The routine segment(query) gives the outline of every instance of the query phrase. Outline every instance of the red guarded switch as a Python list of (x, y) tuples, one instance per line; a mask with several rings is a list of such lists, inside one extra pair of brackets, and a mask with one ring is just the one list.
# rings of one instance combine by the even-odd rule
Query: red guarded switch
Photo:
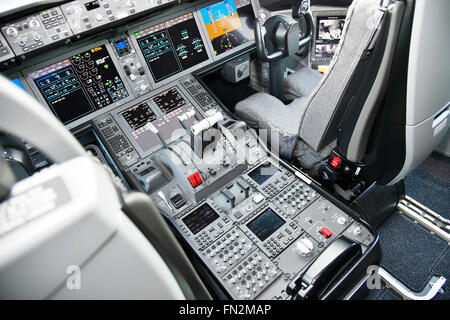
[(196, 172), (193, 174), (196, 180), (198, 185), (200, 185), (202, 182), (201, 176), (200, 176), (199, 172)]
[(333, 235), (331, 231), (327, 228), (323, 228), (319, 231), (325, 238), (329, 238)]
[(198, 184), (196, 178), (195, 180), (195, 176), (193, 174), (189, 176), (188, 179), (191, 184), (193, 188), (197, 187)]
[(333, 168), (338, 168), (340, 164), (341, 160), (339, 157), (335, 156), (335, 158), (334, 156), (331, 162), (331, 166), (335, 167)]

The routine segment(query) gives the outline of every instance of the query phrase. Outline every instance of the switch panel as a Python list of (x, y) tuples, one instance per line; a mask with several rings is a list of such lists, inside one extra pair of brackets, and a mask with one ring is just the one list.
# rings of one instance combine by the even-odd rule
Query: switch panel
[(0, 65), (5, 67), (16, 62), (16, 57), (14, 53), (10, 47), (4, 36), (0, 33)]
[(115, 21), (161, 6), (174, 1), (175, 0), (90, 0), (77, 0), (61, 5), (62, 10), (67, 18), (69, 24), (73, 31), (76, 35), (102, 26)]
[(3, 34), (7, 40), (15, 54), (18, 56), (32, 51), (52, 43), (71, 37), (73, 34), (60, 8), (56, 7), (12, 22), (6, 25), (1, 28)]
[(225, 285), (234, 299), (245, 300), (254, 299), (263, 291), (275, 280), (281, 275), (281, 271), (276, 266), (273, 262), (268, 259), (263, 252), (257, 250), (252, 253), (238, 265), (229, 272), (222, 280)]
[(102, 116), (101, 118), (94, 120), (95, 128), (99, 131), (101, 136), (105, 139), (106, 144), (112, 153), (118, 160), (123, 166), (130, 166), (136, 162), (138, 158), (138, 154), (137, 153), (129, 141), (124, 135), (111, 115), (107, 114), (106, 116)]
[(115, 55), (119, 63), (127, 77), (130, 87), (136, 97), (140, 96), (147, 93), (151, 90), (151, 85), (146, 73), (145, 69), (142, 64), (136, 53), (136, 51), (128, 37), (124, 35), (125, 36), (110, 39), (110, 44)]

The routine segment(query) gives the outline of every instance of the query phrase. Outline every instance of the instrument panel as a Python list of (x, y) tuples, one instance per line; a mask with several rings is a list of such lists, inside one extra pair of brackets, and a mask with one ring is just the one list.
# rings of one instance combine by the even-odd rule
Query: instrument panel
[(67, 59), (31, 72), (27, 75), (32, 79), (52, 111), (55, 115), (63, 124), (67, 124), (95, 111), (128, 97), (129, 93), (124, 84), (122, 78), (112, 60), (107, 48), (103, 44), (96, 47), (72, 56)]
[(207, 52), (192, 12), (167, 21), (163, 23), (140, 31), (134, 32), (134, 36), (149, 68), (154, 82), (157, 83), (180, 72), (188, 69), (209, 59)]
[[(200, 5), (186, 5), (182, 8), (174, 8), (162, 16), (141, 21), (136, 24), (120, 28), (111, 36), (106, 35), (69, 51), (62, 48), (56, 51), (62, 53), (51, 59), (32, 58), (23, 70), (23, 79), (19, 78), (28, 92), (33, 94), (69, 129), (77, 127), (93, 119), (100, 114), (129, 103), (142, 96), (141, 102), (148, 99), (156, 89), (162, 87), (195, 71), (253, 44), (253, 9), (249, 0), (209, 2)], [(105, 9), (105, 1), (90, 1), (83, 9), (92, 12)], [(209, 15), (218, 34), (212, 35), (208, 25), (200, 12), (209, 8), (213, 12)], [(202, 104), (214, 104), (214, 99), (207, 99), (207, 95), (195, 97)], [(241, 40), (224, 45), (224, 37), (237, 37)], [(215, 43), (217, 38), (222, 38), (220, 51)], [(224, 8), (230, 8), (225, 15)], [(57, 17), (62, 11), (57, 10)]]

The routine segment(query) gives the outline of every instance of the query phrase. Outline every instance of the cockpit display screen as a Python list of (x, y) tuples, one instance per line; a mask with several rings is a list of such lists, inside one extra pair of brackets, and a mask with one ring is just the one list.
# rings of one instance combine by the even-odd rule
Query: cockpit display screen
[(208, 55), (192, 12), (138, 32), (133, 33), (136, 39), (152, 75), (153, 79), (156, 83), (207, 60), (208, 60)]
[(266, 210), (261, 213), (258, 217), (251, 221), (245, 226), (251, 231), (262, 241), (266, 239), (271, 235), (278, 229), (286, 222), (274, 212), (271, 208), (267, 208)]
[(202, 230), (220, 217), (208, 204), (205, 204), (200, 207), (182, 219), (184, 223), (194, 235), (198, 233)]
[(332, 58), (336, 50), (342, 34), (345, 22), (345, 16), (337, 16), (333, 17), (319, 17), (317, 21), (318, 28), (316, 34), (316, 47), (314, 53), (316, 57), (323, 58)]
[(160, 94), (153, 98), (153, 100), (158, 106), (164, 114), (167, 114), (176, 109), (186, 104), (186, 102), (179, 92), (178, 91), (176, 87), (174, 87)]
[(281, 170), (276, 167), (270, 162), (265, 162), (255, 169), (248, 174), (250, 178), (251, 178), (257, 183), (262, 186), (263, 186), (268, 183), (273, 179), (274, 179), (282, 173)]
[(85, 3), (86, 10), (89, 11), (99, 8), (100, 8), (100, 5), (98, 0), (94, 0), (96, 1), (92, 1)]
[(219, 55), (254, 39), (253, 25), (254, 21), (254, 15), (250, 1), (244, 0), (224, 0), (200, 9), (201, 15), (214, 50), (215, 55)]
[(130, 127), (134, 130), (138, 129), (150, 122), (156, 119), (157, 117), (150, 107), (148, 105), (146, 101), (137, 105), (126, 110), (122, 114), (124, 118)]
[(67, 124), (76, 120), (86, 115), (129, 96), (129, 94), (105, 46), (101, 45), (44, 68), (29, 73), (29, 75), (39, 89), (50, 108), (63, 124)]

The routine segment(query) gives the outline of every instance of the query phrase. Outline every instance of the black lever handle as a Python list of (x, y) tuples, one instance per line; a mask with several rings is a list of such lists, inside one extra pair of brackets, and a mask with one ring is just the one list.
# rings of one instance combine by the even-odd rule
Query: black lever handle
[(342, 236), (337, 239), (321, 253), (307, 269), (307, 270), (289, 284), (287, 288), (287, 293), (295, 298), (300, 300), (309, 299), (319, 299), (322, 294), (327, 290), (334, 280), (343, 274), (354, 261), (362, 255), (361, 245)]
[(302, 49), (304, 47), (312, 40), (314, 32), (314, 22), (312, 14), (310, 7), (310, 0), (304, 0), (300, 3), (296, 3), (293, 5), (292, 14), (293, 18), (298, 20), (300, 18), (300, 14), (304, 16), (306, 21), (306, 31), (305, 36), (299, 39), (299, 49)]
[(269, 54), (266, 48), (266, 44), (265, 41), (264, 36), (262, 33), (262, 27), (260, 18), (256, 18), (255, 23), (255, 37), (257, 53), (259, 57), (262, 61), (270, 62), (275, 61), (283, 57), (285, 55), (284, 54), (283, 50), (277, 50), (272, 53)]

